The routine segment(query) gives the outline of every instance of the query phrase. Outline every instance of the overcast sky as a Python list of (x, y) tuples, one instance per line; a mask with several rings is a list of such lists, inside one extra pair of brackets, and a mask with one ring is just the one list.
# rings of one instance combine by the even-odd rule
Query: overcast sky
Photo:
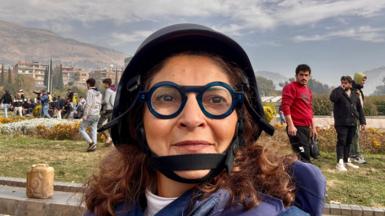
[(13, 0), (0, 0), (0, 20), (13, 22), (26, 26), (48, 29), (62, 36), (115, 49), (128, 55), (132, 55), (140, 43), (152, 32), (166, 25), (184, 22), (190, 22), (206, 25), (223, 32), (236, 40), (246, 49), (253, 64), (255, 70), (266, 70), (279, 73), (289, 77), (293, 76), (295, 65), (302, 63), (308, 63), (313, 68), (313, 77), (322, 81), (335, 85), (338, 81), (340, 75), (351, 74), (357, 71), (373, 69), (385, 65), (385, 0), (161, 0)]

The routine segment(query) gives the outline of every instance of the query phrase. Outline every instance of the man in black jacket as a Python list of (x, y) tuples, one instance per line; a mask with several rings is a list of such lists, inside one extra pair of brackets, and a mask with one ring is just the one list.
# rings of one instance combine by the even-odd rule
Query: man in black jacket
[(349, 156), (350, 152), (350, 147), (353, 138), (356, 132), (356, 126), (358, 119), (362, 130), (365, 128), (366, 122), (362, 107), (359, 98), (352, 89), (352, 78), (349, 76), (341, 76), (341, 85), (332, 91), (330, 96), (330, 100), (334, 103), (333, 112), (335, 124), (335, 128), (337, 133), (337, 145), (336, 149), (337, 153), (337, 165), (336, 167), (337, 171), (347, 171), (346, 166), (352, 168), (359, 168), (359, 167), (351, 163)]

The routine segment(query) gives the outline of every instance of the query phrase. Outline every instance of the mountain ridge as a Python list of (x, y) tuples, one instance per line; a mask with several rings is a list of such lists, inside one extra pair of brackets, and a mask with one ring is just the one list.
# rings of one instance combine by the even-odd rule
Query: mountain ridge
[(73, 66), (87, 68), (109, 67), (110, 64), (119, 65), (123, 65), (125, 56), (122, 52), (85, 42), (78, 41), (74, 39), (63, 37), (51, 31), (43, 29), (26, 27), (10, 22), (0, 20), (0, 43), (0, 63), (10, 64), (12, 65), (20, 61), (37, 61), (45, 63), (52, 57), (61, 63)]

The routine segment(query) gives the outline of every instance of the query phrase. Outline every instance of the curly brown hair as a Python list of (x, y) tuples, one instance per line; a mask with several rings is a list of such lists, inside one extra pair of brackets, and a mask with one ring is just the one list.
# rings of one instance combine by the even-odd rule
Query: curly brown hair
[[(245, 145), (239, 148), (235, 156), (234, 165), (233, 169), (230, 174), (224, 171), (210, 181), (196, 186), (203, 194), (200, 198), (206, 197), (219, 189), (226, 189), (230, 194), (232, 202), (239, 202), (247, 209), (257, 206), (261, 200), (259, 194), (262, 193), (268, 194), (281, 199), (286, 206), (291, 204), (294, 200), (295, 187), (288, 172), (290, 165), (295, 159), (295, 157), (287, 156), (284, 157), (273, 154), (264, 147), (255, 142), (255, 134), (259, 133), (259, 128), (256, 127), (250, 115), (243, 106), (237, 112), (243, 116), (244, 122), (244, 130), (243, 137)], [(138, 145), (132, 144), (120, 145), (114, 149), (101, 161), (98, 173), (93, 175), (87, 183), (84, 198), (87, 208), (96, 215), (114, 215), (114, 208), (118, 203), (125, 202), (129, 204), (136, 204), (144, 194), (147, 187), (154, 184), (155, 171), (149, 166), (148, 157), (141, 151)], [(201, 55), (210, 57), (229, 74), (233, 78), (234, 86), (243, 80), (241, 69), (232, 63), (227, 62), (221, 57), (209, 54), (199, 53), (183, 53), (178, 55)], [(164, 63), (164, 61), (152, 69), (148, 74), (145, 79), (150, 80), (153, 73), (160, 69)], [(134, 116), (129, 116), (126, 120), (132, 130), (129, 132), (134, 136), (135, 121), (128, 121), (129, 119), (133, 120)]]

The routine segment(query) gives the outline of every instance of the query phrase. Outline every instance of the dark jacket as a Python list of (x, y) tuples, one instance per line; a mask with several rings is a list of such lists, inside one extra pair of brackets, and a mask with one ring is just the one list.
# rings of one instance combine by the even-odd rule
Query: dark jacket
[(0, 102), (6, 104), (11, 104), (12, 102), (12, 98), (10, 94), (8, 93), (3, 93), (5, 94), (1, 97)]
[(335, 124), (335, 126), (356, 126), (357, 119), (362, 124), (366, 124), (366, 122), (362, 106), (361, 105), (360, 100), (358, 96), (354, 90), (351, 91), (350, 98), (346, 93), (341, 87), (337, 87), (331, 92), (330, 99), (334, 104), (333, 108), (333, 112)]
[[(324, 196), (326, 189), (326, 182), (325, 178), (319, 169), (312, 164), (295, 161), (292, 166), (292, 176), (296, 185), (296, 197), (293, 206), (285, 208), (281, 200), (265, 194), (261, 194), (262, 202), (256, 207), (246, 210), (240, 205), (235, 204), (230, 206), (228, 205), (230, 197), (226, 190), (219, 190), (211, 195), (206, 199), (195, 201), (191, 207), (187, 208), (191, 200), (194, 190), (187, 191), (180, 197), (158, 212), (155, 216), (176, 216), (183, 215), (194, 216), (198, 215), (203, 216), (228, 216), (232, 215), (251, 216), (287, 216), (294, 215), (298, 216), (305, 215), (319, 216), (322, 215), (324, 200)], [(134, 205), (129, 205), (126, 203), (121, 203), (116, 206), (115, 210), (116, 216), (144, 216), (144, 207), (138, 203)], [(94, 214), (88, 211), (85, 216), (93, 216)]]

